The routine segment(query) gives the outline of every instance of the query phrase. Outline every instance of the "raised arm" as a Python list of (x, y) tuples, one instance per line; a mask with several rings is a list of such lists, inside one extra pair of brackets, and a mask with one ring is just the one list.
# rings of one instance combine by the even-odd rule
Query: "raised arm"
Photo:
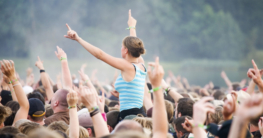
[(5, 84), (7, 84), (10, 90), (13, 102), (14, 101), (18, 101), (16, 95), (14, 91), (14, 89), (11, 83), (10, 84), (10, 80), (4, 75), (3, 76), (3, 80)]
[[(152, 85), (153, 89), (153, 96), (154, 100), (153, 105), (153, 117), (152, 115), (153, 121), (153, 138), (163, 138), (167, 136), (168, 128), (167, 116), (165, 106), (164, 97), (161, 86), (162, 81), (164, 74), (163, 66), (159, 65), (159, 57), (157, 57), (155, 61), (155, 63), (149, 63), (148, 73), (149, 79)], [(154, 66), (154, 68), (152, 71), (151, 66)]]
[(252, 64), (254, 68), (255, 69), (249, 69), (247, 74), (250, 79), (253, 79), (254, 82), (258, 87), (261, 93), (263, 93), (263, 82), (261, 77), (262, 75), (260, 74), (263, 74), (262, 71), (263, 70), (259, 70), (256, 63), (255, 64), (254, 60), (252, 60)]
[(168, 84), (163, 80), (165, 79), (162, 79), (162, 88), (173, 98), (175, 103), (177, 103), (177, 101), (181, 98), (182, 98), (184, 97), (180, 94), (174, 89), (170, 88)]
[(57, 51), (55, 53), (57, 57), (61, 62), (62, 70), (62, 78), (63, 88), (66, 88), (71, 89), (72, 87), (72, 80), (70, 71), (68, 65), (67, 56), (65, 52), (59, 47), (57, 45)]
[(127, 16), (129, 16), (128, 20), (127, 24), (128, 23), (129, 28), (128, 28), (130, 31), (130, 36), (135, 36), (136, 38), (136, 26), (137, 20), (134, 19), (131, 14), (131, 10), (129, 10), (129, 15)]
[(38, 61), (36, 61), (35, 66), (38, 67), (39, 71), (40, 69), (40, 75), (42, 83), (46, 92), (46, 93), (48, 100), (49, 101), (50, 101), (54, 94), (52, 86), (50, 84), (49, 78), (46, 72), (45, 71), (43, 63), (39, 57), (38, 56)]
[(70, 89), (68, 94), (67, 95), (67, 100), (69, 107), (69, 115), (70, 119), (69, 130), (69, 138), (79, 138), (79, 122), (78, 118), (77, 109), (78, 96), (76, 92), (71, 89)]
[(17, 79), (15, 72), (15, 68), (14, 63), (12, 60), (8, 61), (9, 60), (2, 60), (4, 61), (0, 61), (1, 66), (1, 70), (3, 73), (3, 74), (7, 76), (10, 81), (11, 79), (12, 86), (13, 84), (14, 91), (16, 95), (18, 102), (20, 106), (19, 110), (18, 110), (14, 119), (13, 124), (13, 126), (15, 122), (21, 119), (27, 119), (29, 108), (29, 103), (25, 93), (24, 92), (21, 85)]
[(101, 137), (105, 135), (109, 134), (109, 129), (108, 131), (107, 125), (104, 120), (101, 114), (100, 113), (97, 102), (97, 94), (96, 90), (91, 87), (83, 87), (81, 88), (80, 89), (80, 94), (82, 103), (87, 107), (90, 113), (90, 115), (92, 119), (93, 124), (96, 137)]
[(101, 60), (115, 68), (116, 68), (123, 71), (131, 70), (135, 70), (134, 69), (133, 65), (129, 63), (129, 62), (124, 59), (118, 58), (116, 58), (106, 53), (100, 49), (87, 42), (78, 36), (78, 35), (75, 31), (70, 28), (68, 24), (66, 24), (66, 25), (68, 29), (67, 35), (64, 35), (64, 37), (74, 40), (75, 40), (81, 44), (85, 49), (95, 57)]
[(229, 88), (229, 90), (232, 90), (232, 83), (229, 79), (225, 72), (223, 70), (221, 73), (221, 76), (224, 80), (226, 84)]
[(149, 90), (147, 84), (145, 84), (144, 89), (144, 96), (143, 103), (146, 109), (147, 112), (151, 107), (153, 107), (153, 104), (151, 98), (151, 93), (150, 95)]

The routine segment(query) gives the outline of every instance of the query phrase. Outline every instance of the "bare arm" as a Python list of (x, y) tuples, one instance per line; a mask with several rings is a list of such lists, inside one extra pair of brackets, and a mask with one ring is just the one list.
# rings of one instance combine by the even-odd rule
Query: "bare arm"
[(78, 96), (76, 92), (72, 90), (69, 90), (69, 92), (67, 96), (67, 101), (70, 109), (69, 110), (70, 123), (69, 126), (69, 138), (79, 138), (79, 123), (77, 111), (77, 105), (76, 107), (78, 100)]
[(0, 61), (1, 65), (1, 69), (4, 74), (5, 75), (6, 75), (8, 79), (12, 81), (12, 84), (14, 88), (14, 91), (16, 95), (18, 102), (20, 106), (19, 110), (18, 110), (14, 119), (13, 124), (13, 126), (15, 122), (21, 119), (27, 119), (29, 108), (29, 103), (25, 93), (24, 92), (20, 83), (17, 79), (16, 75), (15, 74), (15, 69), (14, 62), (12, 61), (3, 60), (3, 61), (4, 62)]
[(256, 85), (253, 80), (251, 80), (247, 89), (247, 93), (251, 94), (250, 95), (254, 93), (254, 90)]
[(144, 98), (143, 103), (146, 109), (147, 112), (151, 107), (153, 107), (153, 104), (151, 100), (151, 93), (150, 95), (149, 90), (147, 84), (145, 84), (144, 89)]
[(221, 73), (221, 76), (224, 80), (226, 84), (229, 88), (229, 90), (232, 90), (232, 83), (229, 79), (225, 72), (223, 70)]
[(129, 10), (129, 14), (128, 25), (130, 29), (130, 36), (132, 36), (136, 37), (136, 27), (135, 29), (137, 21), (133, 18), (131, 14), (131, 10)]
[(60, 72), (58, 76), (57, 74), (56, 84), (57, 82), (57, 89), (62, 89), (61, 76)]
[[(166, 137), (168, 130), (167, 114), (166, 113), (164, 98), (163, 94), (162, 89), (160, 89), (154, 92), (153, 93), (154, 100), (153, 105), (154, 110), (153, 111), (153, 117), (152, 115), (153, 121), (153, 138), (161, 138)], [(157, 57), (155, 63), (148, 64), (155, 67), (153, 71), (152, 71), (150, 66), (148, 70), (148, 75), (150, 80), (153, 87), (153, 89), (160, 87), (161, 87), (162, 79), (164, 75), (164, 71), (162, 66), (159, 65), (159, 57)]]
[[(41, 72), (40, 75), (42, 83), (46, 92), (46, 93), (48, 100), (49, 101), (50, 101), (54, 94), (52, 86), (50, 85), (49, 78), (46, 72)], [(43, 63), (39, 57), (38, 56), (38, 61), (36, 61), (35, 66), (37, 66), (39, 70), (44, 70), (44, 68)]]
[(259, 70), (257, 66), (257, 65), (254, 60), (252, 60), (252, 64), (254, 68), (255, 69), (249, 69), (247, 73), (248, 76), (251, 80), (252, 78), (254, 82), (258, 87), (261, 93), (263, 93), (263, 82), (261, 76), (262, 78), (263, 70)]
[(72, 80), (70, 71), (68, 66), (67, 57), (66, 53), (60, 48), (57, 45), (57, 52), (55, 52), (55, 53), (59, 60), (61, 60), (62, 72), (62, 80), (64, 88), (66, 88), (71, 89), (72, 87)]
[[(169, 88), (170, 90), (168, 94), (174, 99), (175, 103), (177, 103), (177, 101), (181, 98), (182, 98), (184, 97), (175, 90), (176, 89)], [(168, 85), (164, 80), (163, 78), (162, 80), (162, 87), (163, 89), (167, 89), (169, 86)]]

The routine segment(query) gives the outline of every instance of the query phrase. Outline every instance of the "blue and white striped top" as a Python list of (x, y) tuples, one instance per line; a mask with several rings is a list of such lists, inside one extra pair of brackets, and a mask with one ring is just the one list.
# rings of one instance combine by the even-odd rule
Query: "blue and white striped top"
[(133, 64), (135, 68), (136, 72), (136, 74), (133, 80), (129, 82), (127, 82), (124, 80), (123, 79), (121, 73), (116, 80), (115, 85), (115, 90), (119, 92), (120, 110), (121, 111), (130, 109), (135, 108), (141, 108), (143, 105), (144, 91), (145, 81), (147, 73), (145, 66), (145, 72), (143, 71), (138, 67), (134, 64)]

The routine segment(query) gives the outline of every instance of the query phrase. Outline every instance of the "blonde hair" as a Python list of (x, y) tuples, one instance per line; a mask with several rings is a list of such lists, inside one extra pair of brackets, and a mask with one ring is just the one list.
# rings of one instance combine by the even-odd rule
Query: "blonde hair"
[(0, 106), (0, 126), (3, 122), (4, 124), (5, 119), (12, 114), (12, 110), (8, 107), (4, 106)]
[(56, 122), (51, 122), (53, 123), (49, 124), (47, 128), (51, 130), (60, 130), (58, 131), (66, 132), (69, 127), (64, 121), (54, 121)]
[[(85, 127), (79, 126), (79, 138), (89, 138), (89, 131), (88, 133), (87, 129), (83, 128)], [(67, 129), (66, 134), (69, 135), (69, 131), (71, 130)]]
[(136, 117), (131, 120), (133, 120), (139, 123), (139, 125), (140, 123), (142, 127), (145, 128), (146, 128), (152, 131), (152, 118), (140, 117)]
[(19, 128), (20, 125), (26, 122), (32, 122), (29, 120), (25, 119), (21, 119), (17, 121), (16, 121), (14, 125), (14, 127)]
[(33, 122), (29, 121), (31, 122), (26, 122), (21, 124), (18, 128), (20, 132), (26, 135), (27, 135), (32, 132), (32, 131), (42, 127), (43, 126), (41, 126), (37, 123)]
[(165, 105), (167, 114), (167, 118), (169, 123), (172, 122), (174, 113), (174, 108), (173, 103), (167, 100), (165, 100)]
[(34, 131), (28, 135), (29, 137), (30, 138), (63, 138), (60, 134), (55, 131), (50, 130), (46, 128), (42, 128), (44, 127), (40, 128)]

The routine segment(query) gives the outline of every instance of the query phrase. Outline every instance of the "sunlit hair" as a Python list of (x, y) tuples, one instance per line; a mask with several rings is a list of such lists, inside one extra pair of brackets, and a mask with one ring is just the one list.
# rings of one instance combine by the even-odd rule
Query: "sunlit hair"
[(47, 128), (51, 130), (60, 130), (58, 131), (66, 132), (69, 127), (64, 121), (54, 121), (56, 122), (51, 122), (53, 123), (49, 124)]
[(42, 128), (44, 127), (40, 128), (39, 128), (34, 131), (28, 135), (29, 137), (30, 138), (63, 138), (58, 132), (50, 130), (46, 128)]
[(128, 51), (132, 56), (138, 58), (136, 57), (141, 57), (139, 56), (146, 53), (146, 51), (144, 48), (144, 45), (142, 40), (137, 37), (132, 36), (128, 36), (123, 39), (123, 44), (128, 50)]
[[(79, 126), (79, 138), (89, 138), (89, 131), (88, 133), (87, 129), (83, 128), (85, 127)], [(69, 135), (69, 133), (70, 129), (67, 129), (66, 134)]]
[(152, 131), (153, 126), (152, 125), (152, 118), (142, 117), (136, 117), (131, 120), (133, 120), (139, 123), (139, 125), (140, 123), (142, 127), (145, 128), (146, 128)]

